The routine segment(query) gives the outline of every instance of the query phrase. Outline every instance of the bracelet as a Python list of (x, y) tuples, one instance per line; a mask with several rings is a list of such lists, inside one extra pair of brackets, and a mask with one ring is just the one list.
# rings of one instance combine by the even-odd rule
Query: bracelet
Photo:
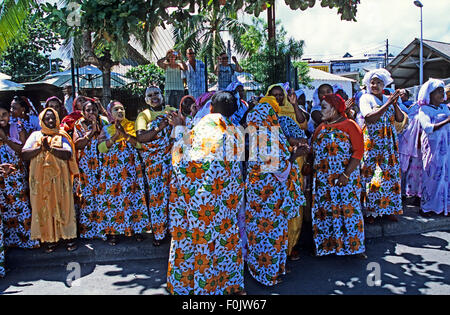
[(347, 180), (349, 180), (349, 176), (346, 175), (344, 171), (342, 174)]

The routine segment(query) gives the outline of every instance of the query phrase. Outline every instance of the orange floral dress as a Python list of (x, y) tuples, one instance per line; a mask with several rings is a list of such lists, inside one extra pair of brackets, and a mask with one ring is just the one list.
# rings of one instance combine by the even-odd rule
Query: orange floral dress
[[(172, 172), (171, 157), (171, 150), (173, 143), (171, 136), (172, 127), (169, 126), (159, 132), (155, 139), (147, 143), (142, 144), (142, 149), (139, 151), (143, 161), (143, 166), (145, 170), (145, 178), (147, 182), (148, 192), (148, 204), (153, 233), (156, 240), (163, 240), (167, 233), (168, 223), (168, 213), (170, 189), (169, 185)], [(156, 117), (150, 124), (149, 129), (157, 129), (166, 115)]]
[[(362, 254), (365, 250), (364, 239), (364, 225), (360, 199), (361, 192), (360, 173), (359, 167), (353, 171), (347, 185), (342, 187), (335, 186), (335, 182), (345, 170), (352, 156), (353, 150), (349, 134), (333, 126), (327, 126), (321, 130), (313, 141), (314, 159), (313, 197), (312, 217), (314, 242), (316, 246), (316, 254), (319, 256), (331, 254), (342, 255)], [(362, 147), (362, 138), (360, 133), (360, 142)]]
[[(98, 211), (96, 218), (98, 237), (104, 238), (108, 235), (120, 235), (131, 236), (135, 234), (141, 234), (150, 231), (150, 221), (146, 205), (143, 170), (138, 157), (138, 150), (124, 139), (117, 142), (105, 153), (101, 154), (99, 163), (100, 167), (99, 184), (96, 192), (97, 198)], [(110, 126), (104, 126), (100, 138), (108, 140), (111, 136), (108, 131)]]
[[(232, 125), (230, 121), (219, 114), (208, 114), (187, 134), (187, 146), (183, 146), (183, 138), (174, 144), (172, 164), (174, 173), (171, 180), (170, 211), (170, 226), (172, 238), (168, 264), (167, 285), (170, 294), (220, 295), (234, 293), (243, 289), (244, 283), (244, 267), (237, 215), (244, 191), (244, 185), (238, 160), (234, 158), (227, 158), (235, 154), (228, 149), (221, 150), (224, 137), (230, 137), (232, 143), (238, 139), (229, 129)], [(225, 150), (229, 150), (225, 159), (222, 154)]]
[[(306, 201), (300, 186), (298, 163), (289, 163), (290, 151), (290, 146), (280, 127), (276, 113), (270, 104), (265, 102), (257, 104), (248, 114), (247, 121), (250, 138), (250, 149), (247, 169), (246, 188), (247, 203), (246, 208), (246, 227), (248, 247), (247, 260), (250, 273), (257, 281), (268, 286), (277, 284), (279, 277), (285, 273), (285, 266), (287, 257), (288, 239), (288, 221), (300, 215), (300, 208), (305, 205)], [(258, 138), (258, 149), (253, 150), (252, 143), (256, 143)]]
[(375, 217), (385, 215), (402, 214), (403, 212), (401, 193), (401, 179), (399, 158), (398, 135), (394, 125), (395, 119), (395, 112), (392, 105), (380, 118), (375, 124), (366, 124), (363, 130), (365, 150), (361, 171), (361, 180), (363, 187), (363, 196), (365, 200), (365, 216), (370, 216)]

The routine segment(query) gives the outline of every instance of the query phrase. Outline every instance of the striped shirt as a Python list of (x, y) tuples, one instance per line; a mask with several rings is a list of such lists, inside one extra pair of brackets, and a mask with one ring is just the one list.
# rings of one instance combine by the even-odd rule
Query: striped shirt
[(182, 73), (181, 69), (179, 67), (175, 68), (171, 68), (169, 65), (166, 69), (165, 74), (165, 90), (184, 90), (183, 80), (181, 75)]
[(196, 66), (195, 71), (191, 64), (187, 62), (188, 69), (185, 73), (189, 92), (189, 94), (197, 98), (205, 92), (205, 65), (201, 60), (196, 60)]

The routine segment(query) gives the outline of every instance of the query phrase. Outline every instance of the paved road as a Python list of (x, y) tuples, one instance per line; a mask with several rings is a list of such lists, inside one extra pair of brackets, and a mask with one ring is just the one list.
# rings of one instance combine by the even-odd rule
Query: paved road
[[(246, 271), (245, 282), (246, 290), (250, 295), (287, 294), (317, 295), (374, 294), (450, 294), (450, 231), (439, 231), (420, 234), (367, 240), (367, 260), (351, 257), (313, 257), (303, 250), (301, 260), (288, 263), (292, 271), (284, 278), (284, 282), (274, 287), (267, 287), (257, 284)], [(0, 293), (7, 295), (20, 294), (77, 294), (88, 295), (92, 294), (111, 295), (125, 294), (130, 295), (168, 294), (165, 289), (167, 265), (166, 259), (146, 260), (95, 264), (88, 263), (78, 266), (62, 266), (12, 269), (8, 271), (6, 278), (0, 280)], [(81, 278), (70, 285), (70, 281), (79, 270)]]

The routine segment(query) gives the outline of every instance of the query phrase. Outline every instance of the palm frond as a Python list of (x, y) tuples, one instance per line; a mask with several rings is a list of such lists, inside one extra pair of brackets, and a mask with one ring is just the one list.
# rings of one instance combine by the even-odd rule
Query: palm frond
[(0, 53), (4, 52), (13, 39), (19, 34), (22, 28), (22, 24), (26, 17), (30, 14), (32, 6), (36, 3), (36, 1), (30, 0), (4, 0), (0, 7)]

